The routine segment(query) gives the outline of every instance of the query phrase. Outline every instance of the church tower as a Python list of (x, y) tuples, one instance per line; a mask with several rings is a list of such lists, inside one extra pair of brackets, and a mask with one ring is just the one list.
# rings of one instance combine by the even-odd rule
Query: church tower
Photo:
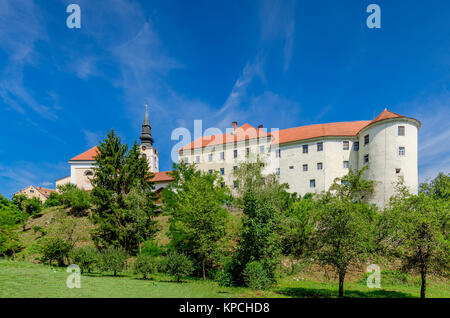
[(146, 104), (144, 121), (142, 125), (142, 132), (140, 137), (141, 143), (140, 150), (144, 157), (146, 157), (151, 172), (159, 172), (159, 155), (156, 149), (153, 145), (154, 140), (151, 134), (151, 128), (149, 120), (148, 110), (148, 106)]

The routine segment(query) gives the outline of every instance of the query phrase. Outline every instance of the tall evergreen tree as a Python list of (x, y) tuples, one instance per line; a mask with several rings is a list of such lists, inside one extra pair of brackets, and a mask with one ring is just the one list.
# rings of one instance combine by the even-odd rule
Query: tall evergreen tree
[(139, 148), (135, 141), (132, 148), (127, 152), (127, 145), (122, 144), (120, 138), (112, 131), (107, 134), (107, 138), (98, 145), (99, 152), (95, 159), (98, 163), (94, 171), (92, 196), (95, 204), (93, 209), (92, 218), (97, 227), (93, 232), (93, 239), (99, 248), (110, 247), (121, 247), (130, 253), (136, 253), (140, 244), (145, 240), (153, 237), (157, 231), (157, 224), (154, 218), (156, 214), (156, 208), (154, 203), (156, 196), (152, 189), (154, 183), (150, 180), (154, 175), (150, 172), (146, 158), (140, 155)]

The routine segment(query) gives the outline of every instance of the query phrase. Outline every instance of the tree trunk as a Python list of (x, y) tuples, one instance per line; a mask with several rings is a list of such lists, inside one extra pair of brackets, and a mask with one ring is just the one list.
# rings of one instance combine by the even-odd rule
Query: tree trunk
[(339, 297), (343, 298), (342, 297), (344, 296), (343, 293), (345, 273), (339, 273)]
[(117, 272), (118, 271), (114, 270), (114, 276), (117, 276)]
[(426, 297), (426, 270), (423, 265), (421, 269), (421, 286), (420, 297), (421, 299), (425, 299)]
[(205, 280), (206, 280), (205, 265), (205, 259), (203, 259), (202, 264), (203, 278)]

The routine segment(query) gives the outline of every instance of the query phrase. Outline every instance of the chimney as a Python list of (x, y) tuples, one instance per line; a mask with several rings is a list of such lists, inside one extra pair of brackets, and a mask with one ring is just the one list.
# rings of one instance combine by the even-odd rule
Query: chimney
[(257, 131), (258, 136), (262, 133), (263, 125), (261, 124), (259, 125), (258, 126), (258, 133)]
[(237, 125), (238, 125), (237, 121), (233, 121), (232, 123), (233, 133), (235, 133), (237, 129)]

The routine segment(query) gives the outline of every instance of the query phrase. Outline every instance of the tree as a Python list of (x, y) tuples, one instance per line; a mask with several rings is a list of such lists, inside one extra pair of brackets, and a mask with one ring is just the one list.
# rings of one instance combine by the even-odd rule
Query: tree
[(217, 258), (220, 253), (226, 233), (226, 228), (228, 220), (228, 212), (223, 206), (229, 197), (227, 188), (221, 186), (222, 179), (216, 173), (211, 175), (197, 170), (191, 166), (182, 163), (176, 167), (174, 175), (175, 179), (174, 184), (164, 191), (163, 196), (165, 203), (165, 209), (170, 215), (170, 227), (169, 234), (172, 239), (171, 245), (176, 251), (189, 255), (201, 268), (203, 278), (206, 279), (206, 271), (207, 267), (212, 267)]
[(91, 194), (95, 205), (92, 215), (93, 222), (97, 226), (93, 233), (93, 239), (100, 248), (108, 246), (122, 247), (134, 255), (143, 241), (153, 238), (157, 231), (157, 224), (154, 219), (157, 214), (155, 205), (156, 195), (152, 189), (154, 184), (150, 179), (154, 176), (149, 170), (147, 160), (140, 153), (138, 145), (134, 143), (132, 148), (127, 153), (127, 146), (122, 144), (120, 138), (111, 130), (104, 141), (98, 145), (99, 152), (95, 159), (97, 164), (92, 181), (94, 187)]
[(148, 275), (150, 275), (156, 272), (157, 271), (157, 267), (156, 258), (149, 256), (151, 255), (143, 254), (139, 254), (136, 259), (134, 265), (134, 273), (143, 275), (143, 279), (147, 279)]
[(344, 280), (349, 266), (356, 264), (365, 259), (368, 254), (375, 250), (376, 228), (378, 216), (376, 207), (363, 202), (373, 193), (373, 182), (362, 178), (362, 170), (356, 172), (350, 171), (346, 176), (336, 179), (328, 192), (320, 196), (314, 214), (314, 229), (311, 236), (310, 252), (322, 266), (332, 266), (338, 275), (339, 283), (339, 297), (343, 297), (344, 287)]
[(73, 263), (78, 265), (81, 270), (82, 275), (86, 270), (89, 274), (99, 260), (99, 256), (98, 252), (94, 247), (88, 246), (82, 246), (84, 247), (73, 248), (69, 253), (69, 257)]
[(280, 237), (277, 232), (279, 225), (279, 213), (271, 203), (261, 198), (253, 189), (248, 188), (243, 198), (244, 210), (243, 209), (244, 216), (242, 220), (242, 227), (238, 244), (233, 259), (232, 272), (233, 278), (236, 284), (242, 285), (244, 281), (243, 273), (248, 264), (252, 262), (259, 262), (265, 270), (268, 280), (272, 284), (276, 282), (275, 271), (281, 250), (280, 245)]
[(391, 199), (383, 217), (383, 224), (387, 234), (382, 242), (387, 249), (402, 260), (402, 270), (407, 271), (416, 271), (420, 273), (421, 279), (421, 285), (420, 298), (426, 298), (427, 277), (431, 274), (440, 276), (449, 277), (450, 273), (450, 241), (448, 235), (448, 222), (450, 214), (450, 206), (448, 198), (449, 182), (443, 182), (446, 176), (440, 173), (434, 180), (429, 183), (420, 185), (422, 190), (418, 195), (412, 195), (402, 183), (397, 184), (397, 194)]
[(16, 252), (20, 251), (23, 247), (15, 230), (22, 222), (24, 224), (28, 216), (19, 208), (16, 201), (10, 201), (0, 195), (0, 253), (6, 257), (10, 255), (15, 256)]
[(165, 269), (167, 273), (175, 277), (177, 282), (180, 282), (182, 277), (191, 274), (193, 271), (193, 264), (191, 260), (186, 255), (172, 252), (167, 256), (166, 260)]
[(110, 247), (101, 251), (100, 256), (100, 268), (104, 271), (112, 271), (114, 276), (117, 276), (117, 273), (125, 268), (128, 256), (125, 250), (121, 248)]

